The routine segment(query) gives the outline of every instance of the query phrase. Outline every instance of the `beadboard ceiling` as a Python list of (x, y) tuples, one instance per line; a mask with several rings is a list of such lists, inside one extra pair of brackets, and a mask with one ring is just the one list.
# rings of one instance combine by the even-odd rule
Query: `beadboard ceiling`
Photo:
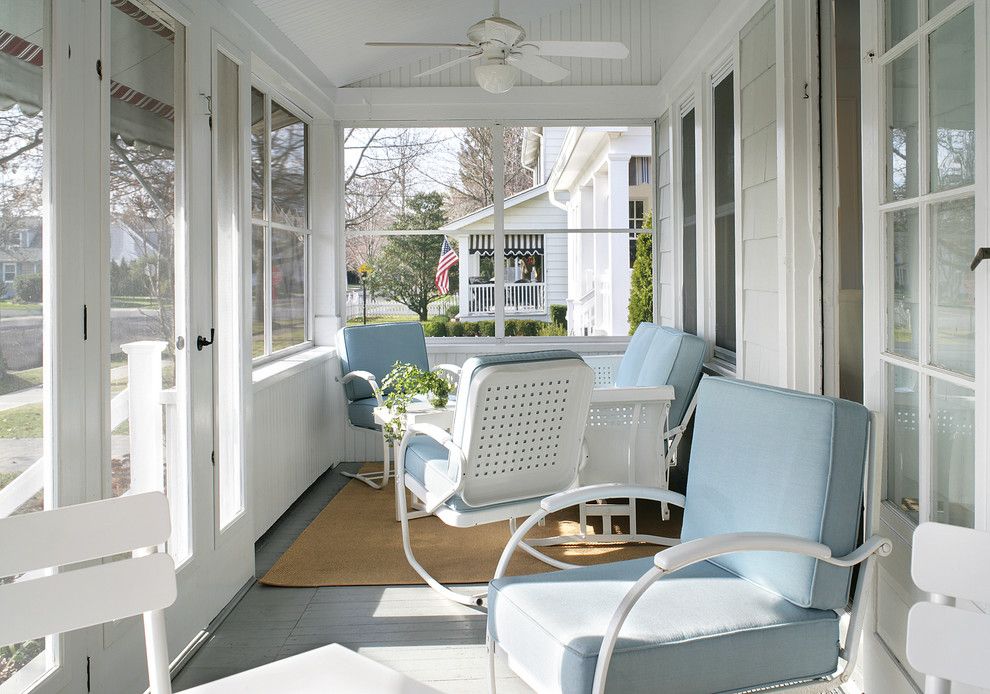
[[(363, 45), (366, 41), (456, 42), (464, 40), (467, 27), (492, 13), (491, 0), (234, 0), (228, 5), (250, 2), (337, 87), (352, 86), (467, 86), (475, 84), (469, 66), (421, 81), (411, 76), (452, 57), (447, 50), (370, 48)], [(576, 85), (657, 84), (663, 71), (687, 45), (720, 0), (501, 0), (501, 14), (523, 26), (532, 39), (622, 40), (632, 52), (626, 61), (597, 61), (586, 59), (553, 59), (573, 72), (561, 84)]]

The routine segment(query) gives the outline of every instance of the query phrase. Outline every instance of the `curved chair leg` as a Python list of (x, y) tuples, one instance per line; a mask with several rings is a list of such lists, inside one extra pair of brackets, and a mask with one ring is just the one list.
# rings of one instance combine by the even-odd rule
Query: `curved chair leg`
[(401, 525), (401, 529), (404, 553), (410, 565), (423, 580), (431, 587), (445, 597), (461, 604), (473, 607), (481, 607), (487, 595), (487, 591), (478, 594), (470, 595), (457, 592), (445, 586), (429, 574), (426, 570), (416, 559), (412, 549), (409, 528), (410, 515), (407, 506), (404, 484), (401, 476), (397, 474), (395, 481), (397, 502)]
[(496, 694), (496, 660), (495, 644), (490, 633), (486, 633), (486, 645), (488, 664), (488, 688), (489, 694)]
[(360, 481), (377, 490), (382, 490), (387, 486), (391, 475), (391, 446), (384, 436), (382, 437), (383, 445), (383, 469), (381, 473), (377, 472), (369, 473), (354, 473), (342, 472), (343, 475)]

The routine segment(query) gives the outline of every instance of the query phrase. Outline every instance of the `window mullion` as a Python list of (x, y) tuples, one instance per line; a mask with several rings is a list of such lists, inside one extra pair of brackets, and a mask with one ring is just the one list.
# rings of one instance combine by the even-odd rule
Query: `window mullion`
[(271, 192), (271, 100), (270, 95), (266, 93), (264, 99), (264, 116), (265, 120), (264, 135), (264, 194), (263, 213), (265, 221), (264, 230), (264, 247), (263, 260), (264, 276), (264, 355), (269, 355), (273, 352), (272, 297), (272, 232), (271, 221), (272, 217)]

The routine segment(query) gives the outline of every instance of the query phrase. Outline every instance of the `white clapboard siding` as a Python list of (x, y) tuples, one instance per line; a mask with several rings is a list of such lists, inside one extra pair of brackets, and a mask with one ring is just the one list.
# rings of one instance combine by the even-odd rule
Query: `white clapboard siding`
[[(576, 7), (551, 13), (530, 22), (520, 22), (529, 38), (547, 40), (593, 40), (622, 41), (631, 50), (627, 60), (595, 60), (583, 58), (553, 58), (554, 62), (569, 70), (570, 74), (555, 85), (656, 85), (660, 79), (663, 59), (672, 60), (676, 53), (669, 55), (666, 49), (681, 38), (672, 30), (682, 17), (670, 21), (672, 14), (664, 12), (666, 4), (653, 0), (587, 0)], [(426, 78), (414, 79), (414, 75), (438, 66), (463, 54), (443, 51), (373, 77), (352, 83), (348, 87), (441, 87), (474, 85), (473, 66), (466, 63)], [(524, 86), (539, 86), (545, 83), (523, 73), (517, 84)], [(694, 12), (698, 6), (686, 8), (691, 24), (687, 31), (696, 30)], [(714, 4), (709, 2), (699, 2), (701, 6)]]
[(341, 420), (346, 414), (335, 392), (338, 364), (335, 356), (329, 352), (325, 357), (308, 361), (288, 376), (265, 379), (254, 385), (252, 444), (250, 454), (254, 508), (255, 538), (260, 537), (311, 484), (332, 465), (340, 461), (340, 440)]
[(656, 171), (658, 179), (659, 202), (656, 206), (654, 224), (653, 254), (658, 258), (658, 271), (654, 301), (658, 309), (659, 320), (662, 325), (675, 326), (675, 286), (673, 278), (674, 264), (672, 214), (671, 158), (669, 136), (669, 118), (665, 114), (661, 119), (659, 127), (660, 138), (656, 144), (658, 156)]
[(777, 208), (775, 27), (774, 2), (770, 1), (740, 31), (740, 55), (739, 82), (741, 106), (741, 149), (742, 191), (741, 210), (742, 228), (738, 231), (742, 240), (742, 299), (743, 351), (742, 378), (775, 385), (781, 382), (779, 354), (780, 331), (778, 319), (779, 313)]

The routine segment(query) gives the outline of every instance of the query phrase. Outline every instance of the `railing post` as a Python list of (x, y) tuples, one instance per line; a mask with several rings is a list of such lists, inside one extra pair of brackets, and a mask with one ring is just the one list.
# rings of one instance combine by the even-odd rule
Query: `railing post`
[(135, 492), (164, 491), (163, 423), (161, 393), (162, 389), (162, 355), (167, 343), (163, 341), (138, 341), (120, 345), (127, 358), (129, 406), (130, 491)]

